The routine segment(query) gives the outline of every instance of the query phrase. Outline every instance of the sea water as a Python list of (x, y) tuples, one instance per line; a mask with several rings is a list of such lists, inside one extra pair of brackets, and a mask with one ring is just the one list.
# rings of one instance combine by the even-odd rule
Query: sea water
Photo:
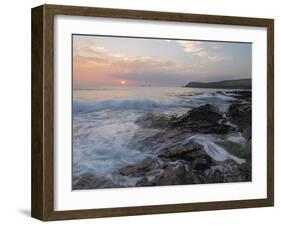
[[(131, 165), (149, 156), (157, 154), (157, 146), (145, 146), (141, 144), (141, 140), (153, 135), (158, 132), (156, 128), (146, 129), (141, 128), (136, 122), (136, 120), (148, 113), (159, 113), (168, 115), (183, 114), (194, 108), (198, 107), (207, 103), (214, 105), (222, 112), (226, 110), (230, 103), (234, 98), (216, 92), (219, 90), (209, 89), (190, 88), (178, 87), (127, 87), (102, 87), (80, 90), (73, 90), (73, 103), (72, 111), (73, 125), (72, 129), (73, 135), (73, 176), (78, 176), (87, 173), (101, 177), (109, 175), (118, 169), (127, 165)], [(233, 159), (239, 162), (244, 161), (227, 153), (227, 151), (214, 143), (213, 137), (204, 136), (188, 137), (188, 139), (197, 139), (197, 141), (203, 143), (217, 159), (224, 159), (228, 158)], [(161, 146), (172, 145), (163, 143)], [(138, 140), (134, 135), (138, 133)]]

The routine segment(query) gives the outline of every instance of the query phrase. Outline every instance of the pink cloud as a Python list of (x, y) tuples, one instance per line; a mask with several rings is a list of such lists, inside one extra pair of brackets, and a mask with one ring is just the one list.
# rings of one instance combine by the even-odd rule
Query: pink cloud
[[(172, 73), (187, 73), (190, 69), (186, 67), (170, 60), (166, 60), (156, 59), (149, 57), (137, 57), (131, 58), (124, 56), (120, 54), (111, 53), (104, 48), (96, 46), (93, 44), (91, 45), (82, 47), (74, 49), (73, 65), (73, 69), (74, 83), (87, 84), (119, 84), (121, 79), (115, 79), (113, 74), (117, 74), (144, 73), (148, 73), (161, 74), (161, 72)], [(128, 81), (128, 83), (133, 84), (136, 82), (134, 81)]]

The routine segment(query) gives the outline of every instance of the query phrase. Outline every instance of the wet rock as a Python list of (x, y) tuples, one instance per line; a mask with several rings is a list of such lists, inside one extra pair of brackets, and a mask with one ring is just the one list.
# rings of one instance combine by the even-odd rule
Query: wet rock
[(141, 178), (141, 179), (137, 181), (136, 186), (137, 187), (151, 186), (155, 186), (155, 183), (152, 181), (148, 181), (150, 180), (146, 177), (145, 177)]
[(239, 174), (242, 176), (242, 181), (251, 181), (252, 179), (252, 167), (251, 162), (247, 162), (247, 163), (242, 164), (239, 166), (238, 167)]
[(119, 173), (124, 176), (128, 176), (135, 177), (144, 176), (146, 172), (148, 172), (161, 167), (161, 161), (158, 160), (160, 159), (152, 158), (147, 158), (134, 165), (130, 165), (122, 168), (119, 170)]
[(159, 181), (163, 174), (164, 170), (162, 169), (157, 169), (159, 170), (154, 170), (146, 173), (144, 177), (141, 178), (141, 179), (137, 181), (136, 186), (140, 187), (141, 186), (153, 186), (157, 185)]
[(222, 114), (220, 114), (217, 108), (212, 105), (208, 104), (201, 106), (190, 111), (187, 118), (190, 120), (193, 119), (199, 121), (197, 120), (207, 121), (213, 123), (217, 123), (221, 118), (222, 120)]
[(167, 126), (169, 122), (170, 118), (161, 114), (153, 113), (149, 113), (139, 118), (134, 122), (144, 128), (163, 128)]
[(239, 158), (246, 159), (246, 162), (249, 156), (251, 156), (251, 142), (246, 140), (244, 137), (243, 139), (242, 139), (235, 141), (235, 142), (230, 139), (223, 140), (217, 143), (220, 145), (224, 148), (231, 154)]
[(225, 178), (224, 173), (217, 169), (216, 169), (212, 171), (210, 171), (212, 172), (208, 174), (206, 178), (206, 182), (209, 183), (221, 183), (225, 182)]
[(185, 167), (183, 164), (179, 164), (167, 163), (169, 164), (165, 167), (163, 175), (159, 180), (157, 183), (157, 185), (175, 185), (186, 184), (187, 182), (187, 172)]
[(195, 142), (194, 142), (183, 145), (179, 145), (169, 148), (162, 150), (159, 156), (160, 157), (162, 157), (172, 159), (181, 159), (185, 160), (190, 161), (194, 160), (196, 157), (202, 156), (206, 154), (204, 150), (203, 149), (202, 145), (199, 144)]
[(194, 133), (205, 133), (224, 134), (232, 130), (232, 127), (224, 123), (223, 119), (223, 115), (219, 112), (217, 108), (209, 104), (208, 104), (195, 108), (187, 112), (186, 114), (178, 116), (178, 115), (169, 116), (165, 116), (153, 113), (150, 113), (139, 119), (135, 122), (144, 128), (156, 128), (165, 129), (165, 132), (161, 134), (166, 137), (172, 137), (176, 136), (181, 133), (185, 132)]
[(214, 180), (214, 178), (215, 172), (216, 171), (218, 171), (220, 174), (220, 180), (217, 182), (218, 181), (213, 181), (213, 183), (223, 182), (242, 182), (251, 181), (251, 163), (249, 162), (241, 164), (240, 165), (235, 163), (233, 160), (227, 160), (221, 164), (216, 166), (215, 167), (216, 170), (214, 171), (214, 169), (208, 176), (208, 180)]
[(230, 122), (234, 124), (238, 127), (238, 131), (241, 132), (246, 139), (249, 140), (251, 139), (251, 131), (252, 115), (251, 104), (231, 104), (229, 108), (227, 114), (228, 117)]
[(209, 168), (210, 168), (213, 163), (213, 161), (209, 155), (205, 152), (202, 145), (195, 142), (194, 142), (181, 146), (177, 146), (163, 150), (159, 157), (166, 158), (174, 160), (184, 160), (190, 162), (194, 170), (205, 170)]
[(185, 115), (180, 117), (175, 120), (170, 122), (169, 124), (171, 128), (177, 128), (184, 131), (192, 133), (215, 134), (223, 134), (227, 133), (233, 129), (232, 127), (226, 124), (222, 123), (223, 115), (213, 106), (209, 104), (208, 104), (195, 108), (190, 111)]
[(251, 125), (247, 125), (249, 126), (245, 126), (242, 130), (242, 134), (248, 141), (251, 140), (252, 136), (252, 132)]
[[(156, 133), (144, 139), (141, 143), (145, 150), (155, 150), (158, 155), (154, 158), (148, 158), (134, 165), (124, 167), (119, 170), (119, 174), (125, 177), (137, 178), (136, 186), (144, 186), (169, 185), (233, 182), (250, 181), (251, 177), (251, 104), (245, 103), (243, 98), (248, 98), (249, 93), (242, 93), (240, 102), (232, 103), (224, 116), (217, 108), (209, 104), (193, 109), (182, 115), (167, 116), (153, 113), (147, 115), (137, 122), (140, 126), (146, 130), (153, 130), (155, 127)], [(202, 145), (192, 141), (186, 144), (181, 142), (195, 133), (204, 134), (210, 134), (217, 137), (221, 140), (221, 146), (234, 155), (246, 159), (246, 163), (240, 165), (233, 160), (217, 161), (213, 160), (205, 151)], [(229, 135), (237, 133), (237, 129), (245, 137), (243, 145), (238, 142), (234, 139), (227, 140)], [(160, 147), (162, 143), (172, 144), (165, 148)], [(238, 93), (229, 93), (229, 95), (238, 95)], [(230, 121), (234, 126), (228, 125)]]
[(160, 170), (156, 173), (151, 172), (147, 172), (144, 177), (141, 178), (137, 181), (136, 186), (140, 187), (141, 186), (155, 186), (172, 185), (176, 185), (187, 184), (187, 168), (188, 168), (184, 163), (178, 162), (168, 162), (164, 165), (163, 169)]
[(164, 138), (166, 139), (173, 138), (179, 135), (180, 134), (180, 130), (176, 129), (170, 129), (166, 131), (165, 130), (165, 134)]
[(195, 170), (205, 170), (210, 168), (212, 164), (212, 161), (210, 157), (206, 155), (203, 157), (197, 158), (192, 161), (192, 168)]
[(251, 123), (251, 105), (249, 104), (233, 104), (231, 105), (230, 105), (227, 116), (238, 125), (239, 125), (243, 126)]
[(238, 90), (234, 91), (228, 91), (224, 93), (228, 96), (231, 96), (237, 99), (239, 99), (243, 100), (248, 101), (250, 102), (252, 98), (252, 92), (248, 90)]
[(234, 182), (251, 181), (251, 165), (247, 163), (239, 165), (233, 160), (227, 160), (223, 162), (216, 162), (212, 161), (208, 156), (202, 156), (204, 157), (199, 157), (190, 162), (187, 162), (183, 160), (178, 160), (166, 159), (166, 162), (157, 169), (151, 170), (151, 171), (147, 169), (144, 173), (130, 174), (129, 177), (133, 177), (137, 176), (137, 181), (135, 185), (130, 185), (133, 186), (141, 187), (144, 186), (160, 186), (173, 185), (196, 184), (217, 183), (230, 182)]
[(75, 190), (91, 189), (98, 188), (110, 188), (119, 187), (121, 186), (116, 186), (111, 180), (103, 177), (98, 177), (94, 175), (86, 174), (76, 177), (74, 177), (72, 183), (72, 189)]

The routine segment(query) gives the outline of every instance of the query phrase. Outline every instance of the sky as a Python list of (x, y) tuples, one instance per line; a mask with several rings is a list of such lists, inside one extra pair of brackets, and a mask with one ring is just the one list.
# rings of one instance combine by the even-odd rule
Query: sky
[(87, 88), (99, 86), (140, 86), (144, 85), (159, 86), (181, 86), (193, 81), (206, 82), (246, 78), (251, 78), (251, 65), (252, 45), (248, 43), (220, 42), (208, 41), (158, 39), (99, 36), (73, 35), (73, 83), (75, 88)]

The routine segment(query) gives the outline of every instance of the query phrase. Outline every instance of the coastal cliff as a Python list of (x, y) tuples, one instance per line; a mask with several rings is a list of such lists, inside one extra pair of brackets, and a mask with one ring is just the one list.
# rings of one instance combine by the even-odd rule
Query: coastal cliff
[(200, 82), (191, 82), (184, 86), (184, 87), (199, 88), (208, 88), (227, 89), (251, 89), (252, 84), (251, 86), (252, 80), (250, 79), (239, 79), (235, 80), (227, 80), (215, 82), (210, 82), (206, 83)]

